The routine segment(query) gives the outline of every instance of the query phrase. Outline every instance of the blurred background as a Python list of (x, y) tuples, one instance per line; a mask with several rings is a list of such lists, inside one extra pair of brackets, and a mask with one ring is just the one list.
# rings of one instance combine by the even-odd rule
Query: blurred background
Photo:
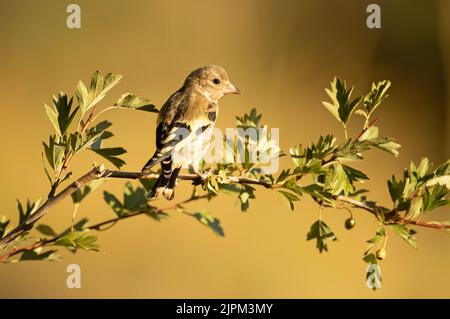
[[(400, 174), (411, 160), (418, 161), (426, 155), (435, 163), (445, 161), (450, 156), (450, 1), (376, 1), (381, 7), (381, 29), (368, 29), (366, 7), (374, 1), (257, 1), (224, 0), (220, 1), (75, 1), (81, 8), (81, 29), (67, 29), (66, 24), (68, 1), (0, 1), (0, 130), (2, 174), (0, 212), (17, 220), (16, 199), (35, 199), (47, 195), (49, 187), (41, 162), (42, 141), (53, 131), (42, 105), (51, 102), (51, 95), (61, 90), (73, 95), (78, 79), (88, 82), (94, 70), (124, 74), (123, 80), (100, 105), (107, 106), (123, 93), (130, 91), (150, 99), (159, 107), (193, 69), (211, 63), (223, 65), (242, 92), (241, 96), (224, 97), (217, 128), (234, 127), (235, 117), (255, 107), (263, 114), (263, 123), (280, 128), (280, 144), (285, 151), (294, 144), (315, 141), (321, 133), (332, 133), (343, 139), (341, 127), (320, 103), (327, 98), (324, 89), (335, 75), (356, 86), (355, 94), (363, 94), (370, 89), (371, 82), (386, 79), (393, 81), (390, 96), (377, 111), (378, 123), (383, 135), (395, 137), (402, 146), (398, 159), (380, 151), (370, 152), (360, 167), (372, 178), (364, 187), (372, 190), (370, 197), (390, 207), (386, 181), (393, 173)], [(129, 298), (302, 298), (322, 297), (415, 298), (449, 298), (450, 237), (448, 233), (418, 228), (419, 249), (415, 250), (394, 235), (389, 238), (386, 260), (382, 262), (383, 288), (375, 293), (365, 285), (365, 265), (361, 258), (367, 241), (376, 231), (376, 221), (364, 212), (354, 211), (357, 227), (350, 231), (344, 229), (345, 212), (326, 209), (323, 216), (340, 240), (329, 244), (329, 253), (318, 254), (314, 242), (306, 242), (306, 233), (317, 218), (318, 207), (305, 197), (292, 213), (276, 192), (259, 189), (248, 213), (241, 213), (233, 198), (225, 195), (211, 202), (192, 204), (190, 210), (206, 208), (222, 221), (226, 237), (220, 238), (191, 218), (175, 213), (160, 224), (145, 216), (123, 221), (110, 230), (98, 234), (103, 253), (64, 253), (62, 262), (28, 262), (0, 265), (0, 297)], [(115, 136), (108, 145), (127, 148), (125, 170), (139, 170), (153, 152), (155, 114), (117, 110), (108, 114)], [(98, 191), (82, 204), (78, 214), (97, 222), (114, 216)], [(69, 199), (48, 214), (43, 221), (60, 231), (70, 224), (72, 208)], [(71, 263), (80, 264), (82, 274), (81, 289), (67, 289), (65, 267)], [(80, 175), (102, 159), (87, 151), (74, 162), (74, 176)], [(124, 181), (112, 180), (101, 186), (120, 196)], [(449, 220), (449, 207), (432, 213), (429, 220)], [(176, 190), (179, 199), (189, 195), (190, 185), (184, 183)], [(362, 121), (355, 115), (349, 132), (356, 133)], [(287, 158), (280, 165), (292, 165)]]

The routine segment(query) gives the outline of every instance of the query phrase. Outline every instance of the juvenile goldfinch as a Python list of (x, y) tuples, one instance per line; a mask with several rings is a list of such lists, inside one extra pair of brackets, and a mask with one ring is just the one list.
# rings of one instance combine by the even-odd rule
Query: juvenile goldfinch
[(157, 118), (156, 141), (156, 150), (154, 154), (141, 170), (147, 174), (154, 165), (161, 163), (162, 172), (149, 194), (148, 198), (153, 198), (163, 194), (166, 199), (170, 200), (174, 198), (174, 189), (177, 177), (181, 168), (191, 165), (197, 170), (198, 164), (208, 147), (211, 137), (212, 131), (218, 115), (219, 108), (218, 101), (226, 94), (240, 94), (239, 89), (231, 83), (227, 74), (223, 67), (215, 65), (209, 65), (197, 69), (189, 74), (181, 88), (170, 96), (161, 109)]

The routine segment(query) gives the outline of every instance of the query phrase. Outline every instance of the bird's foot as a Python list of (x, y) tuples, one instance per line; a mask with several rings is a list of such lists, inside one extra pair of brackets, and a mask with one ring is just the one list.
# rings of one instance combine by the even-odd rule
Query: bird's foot
[(168, 188), (168, 187), (164, 189), (163, 193), (164, 197), (168, 200), (172, 200), (174, 197), (174, 189), (172, 188)]

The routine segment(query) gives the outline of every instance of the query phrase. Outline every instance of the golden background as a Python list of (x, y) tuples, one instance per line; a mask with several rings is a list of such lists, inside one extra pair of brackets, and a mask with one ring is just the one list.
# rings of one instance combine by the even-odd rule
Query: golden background
[[(124, 78), (100, 105), (107, 106), (123, 93), (130, 91), (149, 98), (159, 107), (180, 85), (189, 71), (203, 65), (213, 63), (223, 65), (242, 92), (241, 96), (224, 97), (217, 128), (234, 127), (235, 117), (255, 107), (263, 114), (263, 122), (280, 130), (280, 144), (285, 151), (294, 144), (315, 141), (321, 133), (334, 133), (342, 140), (342, 131), (337, 122), (319, 102), (327, 99), (324, 89), (335, 74), (356, 85), (355, 94), (362, 94), (369, 90), (372, 81), (388, 79), (393, 83), (389, 98), (377, 112), (381, 133), (396, 138), (402, 145), (400, 157), (395, 158), (384, 152), (372, 151), (358, 167), (364, 169), (372, 179), (364, 186), (372, 190), (370, 197), (390, 206), (386, 182), (392, 173), (400, 173), (409, 163), (427, 155), (437, 164), (450, 156), (450, 3), (446, 1), (376, 1), (381, 5), (382, 29), (366, 28), (366, 1), (76, 1), (81, 7), (81, 30), (70, 30), (65, 26), (67, 1), (10, 1), (0, 0), (0, 129), (2, 174), (0, 212), (17, 218), (15, 199), (35, 199), (47, 195), (49, 186), (41, 166), (42, 141), (53, 131), (42, 105), (51, 102), (51, 95), (61, 90), (72, 95), (78, 79), (88, 82), (94, 70), (124, 74)], [(220, 238), (191, 218), (175, 213), (160, 224), (144, 216), (123, 221), (110, 230), (98, 234), (103, 253), (64, 253), (62, 262), (28, 262), (0, 265), (0, 297), (59, 297), (184, 298), (207, 297), (253, 298), (366, 297), (372, 298), (413, 297), (450, 297), (450, 261), (448, 233), (418, 228), (419, 250), (414, 250), (394, 235), (389, 238), (387, 259), (382, 262), (383, 288), (375, 293), (365, 285), (365, 264), (361, 259), (366, 242), (376, 231), (376, 221), (364, 212), (354, 211), (357, 227), (349, 232), (344, 228), (345, 212), (326, 209), (323, 216), (340, 240), (329, 244), (329, 253), (318, 254), (313, 242), (305, 241), (310, 225), (317, 219), (318, 207), (305, 197), (292, 213), (275, 192), (259, 189), (248, 213), (241, 213), (231, 197), (225, 195), (211, 202), (195, 203), (189, 208), (207, 208), (222, 221), (226, 236)], [(114, 138), (106, 142), (111, 146), (123, 146), (127, 149), (125, 170), (139, 170), (153, 152), (155, 114), (117, 110), (106, 115), (113, 123)], [(115, 216), (98, 191), (82, 203), (78, 216), (87, 216), (94, 222)], [(68, 198), (41, 221), (61, 230), (71, 222), (71, 202)], [(80, 264), (82, 273), (82, 289), (67, 289), (65, 267), (71, 263)], [(85, 152), (72, 167), (76, 176), (88, 170), (93, 162), (103, 160), (90, 152)], [(124, 181), (112, 180), (101, 186), (120, 196)], [(449, 220), (449, 208), (432, 213), (430, 220)], [(188, 182), (177, 188), (177, 199), (189, 195)], [(361, 121), (355, 116), (350, 131), (355, 134)], [(287, 158), (282, 160), (283, 167), (291, 164)]]

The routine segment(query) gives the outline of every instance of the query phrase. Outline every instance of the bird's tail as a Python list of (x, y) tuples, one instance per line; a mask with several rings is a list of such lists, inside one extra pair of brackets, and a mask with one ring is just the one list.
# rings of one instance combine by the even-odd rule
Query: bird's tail
[(162, 170), (156, 182), (148, 194), (147, 197), (151, 199), (157, 197), (162, 194), (166, 199), (170, 200), (174, 198), (174, 189), (176, 181), (180, 168), (172, 169), (172, 161), (170, 157), (170, 153), (163, 154), (158, 151), (157, 150), (150, 160), (146, 163), (142, 169), (142, 173), (148, 173), (152, 167), (159, 163), (161, 163)]

